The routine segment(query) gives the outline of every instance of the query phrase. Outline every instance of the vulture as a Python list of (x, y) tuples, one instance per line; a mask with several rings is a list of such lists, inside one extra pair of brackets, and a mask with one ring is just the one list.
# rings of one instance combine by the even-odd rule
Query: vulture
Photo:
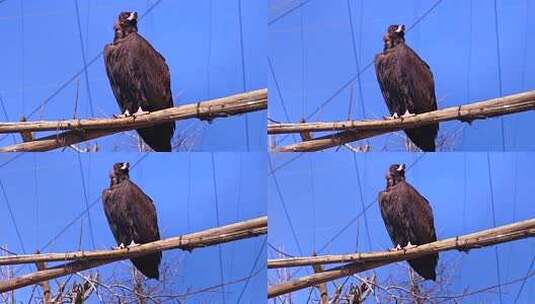
[[(381, 91), (392, 118), (405, 117), (430, 111), (437, 109), (433, 76), (429, 66), (405, 43), (404, 34), (405, 29), (404, 25), (390, 25), (384, 36), (384, 47), (383, 52), (376, 55), (375, 62), (376, 75), (380, 86)], [(405, 133), (414, 144), (423, 151), (430, 152), (435, 152), (435, 141), (439, 128), (438, 123), (420, 127), (405, 129)]]
[[(104, 210), (111, 230), (116, 241), (120, 248), (127, 246), (131, 246), (160, 240), (160, 236), (157, 221), (156, 209), (150, 197), (143, 192), (137, 185), (130, 181), (129, 176), (129, 162), (114, 164), (110, 177), (110, 187), (104, 190), (102, 194)], [(162, 256), (161, 251), (147, 255), (130, 259), (136, 268), (148, 278), (159, 279), (159, 267)]]
[[(432, 242), (437, 240), (434, 225), (432, 209), (428, 201), (413, 187), (405, 181), (405, 165), (395, 164), (390, 166), (389, 170), (386, 175), (386, 190), (379, 193), (378, 199), (381, 213), (385, 226), (390, 237), (395, 246), (395, 250), (401, 250), (403, 247), (408, 248)], [(407, 261), (410, 265), (419, 275), (425, 279), (434, 281), (436, 277), (435, 271), (438, 260), (438, 254), (433, 254)]]
[[(107, 75), (115, 97), (124, 116), (139, 115), (150, 112), (173, 107), (173, 102), (170, 84), (170, 72), (163, 56), (156, 51), (137, 31), (137, 12), (121, 12), (114, 26), (115, 35), (112, 43), (106, 45), (104, 49), (104, 58)], [(156, 152), (166, 152), (171, 151), (171, 141), (175, 128), (175, 121), (138, 129), (136, 130), (146, 144)]]

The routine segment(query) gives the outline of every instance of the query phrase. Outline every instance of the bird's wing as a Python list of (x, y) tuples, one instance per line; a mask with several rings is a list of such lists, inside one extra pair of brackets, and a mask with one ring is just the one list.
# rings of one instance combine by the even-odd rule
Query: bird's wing
[(426, 198), (424, 197), (414, 188), (411, 185), (407, 184), (408, 198), (411, 203), (410, 207), (407, 211), (407, 215), (410, 219), (411, 225), (411, 231), (415, 239), (412, 244), (418, 245), (436, 241), (436, 235), (432, 208)]
[(404, 205), (402, 199), (395, 189), (394, 191), (384, 192), (380, 192), (379, 197), (379, 202), (381, 213), (385, 226), (390, 237), (395, 246), (399, 244), (403, 246), (405, 245), (407, 241), (404, 217), (403, 210), (404, 212), (403, 205)]
[(411, 96), (411, 108), (408, 110), (412, 113), (421, 113), (436, 110), (437, 106), (435, 94), (435, 86), (432, 72), (428, 64), (419, 57), (410, 47), (405, 44), (400, 44), (393, 53), (399, 65), (402, 80), (404, 85), (407, 86), (407, 94)]
[(132, 182), (128, 181), (129, 185), (128, 184), (130, 195), (129, 213), (133, 221), (137, 237), (136, 242), (140, 243), (144, 243), (159, 240), (160, 236), (157, 220), (156, 210), (151, 198), (142, 191), (137, 185)]
[(132, 226), (130, 217), (128, 215), (127, 205), (124, 200), (124, 195), (115, 189), (107, 189), (103, 191), (102, 196), (105, 214), (111, 231), (118, 244), (122, 243), (127, 246), (132, 238), (130, 226)]
[(394, 69), (392, 58), (392, 52), (379, 53), (375, 58), (375, 65), (376, 75), (383, 97), (388, 108), (391, 114), (397, 113), (400, 115), (402, 115), (404, 111), (404, 107), (400, 106), (400, 102), (404, 101), (399, 96), (398, 88), (400, 87), (399, 79), (400, 78), (396, 76), (398, 73), (397, 69)]
[(143, 110), (150, 111), (154, 111), (163, 109), (173, 107), (173, 102), (170, 84), (170, 74), (169, 69), (165, 61), (164, 57), (153, 48), (148, 41), (138, 34), (132, 34), (132, 38), (125, 41), (125, 46), (131, 46), (128, 53), (130, 72), (137, 81), (140, 82), (140, 88), (143, 92), (144, 97)]
[(382, 190), (379, 194), (378, 200), (380, 208), (382, 218), (388, 233), (391, 239), (394, 241), (394, 235), (393, 226), (391, 225), (391, 221), (389, 212), (387, 207), (389, 203), (388, 199), (388, 195), (383, 191)]

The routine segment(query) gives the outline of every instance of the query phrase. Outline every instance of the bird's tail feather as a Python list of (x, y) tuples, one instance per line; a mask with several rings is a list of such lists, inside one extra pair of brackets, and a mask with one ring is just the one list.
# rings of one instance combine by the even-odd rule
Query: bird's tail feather
[(155, 253), (131, 259), (132, 262), (136, 268), (148, 278), (159, 280), (159, 267), (161, 259), (161, 253), (157, 252), (159, 253)]
[(436, 148), (435, 144), (435, 140), (437, 136), (438, 130), (438, 124), (434, 124), (436, 125), (432, 125), (415, 128), (410, 129), (406, 129), (405, 131), (410, 140), (419, 148), (423, 151), (428, 152), (435, 152)]
[(426, 256), (412, 260), (408, 260), (408, 262), (413, 269), (422, 277), (427, 280), (431, 280), (436, 281), (436, 274), (435, 270), (438, 260), (438, 255), (434, 254), (435, 255)]
[(171, 140), (174, 132), (175, 124), (174, 122), (170, 122), (150, 127), (138, 129), (136, 130), (146, 144), (152, 149), (157, 152), (171, 152), (172, 148), (171, 144)]

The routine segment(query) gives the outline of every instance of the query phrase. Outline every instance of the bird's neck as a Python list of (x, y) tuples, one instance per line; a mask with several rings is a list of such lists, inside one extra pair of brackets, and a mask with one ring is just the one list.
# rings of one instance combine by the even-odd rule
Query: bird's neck
[(128, 28), (124, 28), (116, 29), (115, 31), (114, 42), (116, 42), (127, 37), (132, 34), (137, 33), (137, 27), (126, 27)]
[(405, 43), (403, 39), (397, 39), (395, 40), (389, 40), (385, 41), (384, 46), (384, 47), (383, 51), (386, 52), (393, 49), (397, 46)]
[(112, 176), (111, 180), (110, 181), (110, 187), (116, 186), (117, 185), (123, 182), (128, 180), (130, 178), (126, 175), (121, 175), (123, 176)]

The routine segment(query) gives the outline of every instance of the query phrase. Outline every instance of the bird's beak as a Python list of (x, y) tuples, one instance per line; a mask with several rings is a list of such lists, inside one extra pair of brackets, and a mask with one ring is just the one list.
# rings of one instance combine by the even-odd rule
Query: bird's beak
[(128, 18), (127, 19), (128, 21), (132, 21), (136, 19), (137, 19), (137, 13), (135, 12), (131, 12)]
[(129, 168), (129, 164), (128, 162), (124, 162), (121, 167), (121, 170), (125, 170)]
[(397, 171), (400, 172), (404, 170), (405, 166), (406, 165), (402, 164), (398, 166)]
[(404, 25), (399, 25), (397, 29), (396, 30), (397, 33), (399, 33), (403, 31), (404, 31), (405, 28)]

